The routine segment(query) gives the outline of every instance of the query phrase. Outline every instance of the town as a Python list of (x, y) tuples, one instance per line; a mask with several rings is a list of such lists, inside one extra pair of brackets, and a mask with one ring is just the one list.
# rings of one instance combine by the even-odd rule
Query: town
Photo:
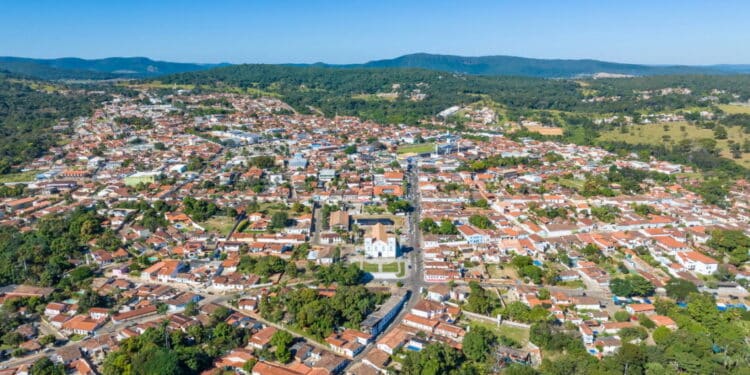
[[(129, 368), (153, 369), (185, 363), (189, 371), (207, 374), (382, 374), (421, 367), (419, 352), (443, 358), (447, 347), (484, 366), (487, 372), (541, 366), (546, 356), (568, 346), (582, 347), (594, 361), (614, 355), (627, 343), (660, 344), (690, 320), (674, 321), (669, 311), (708, 307), (717, 311), (747, 311), (749, 182), (738, 180), (721, 200), (708, 201), (692, 167), (631, 154), (618, 155), (598, 147), (496, 133), (496, 112), (486, 107), (450, 107), (436, 118), (461, 115), (470, 133), (439, 126), (385, 125), (355, 117), (301, 114), (278, 98), (227, 93), (196, 93), (184, 87), (161, 91), (137, 86), (137, 96), (116, 95), (87, 117), (61, 119), (55, 129), (67, 139), (23, 167), (25, 179), (5, 184), (1, 224), (18, 231), (0, 233), (16, 248), (3, 289), (2, 374), (26, 374), (36, 367), (61, 365), (78, 374), (114, 373)], [(529, 121), (516, 125), (542, 133), (559, 131), (543, 122)], [(651, 119), (659, 126), (682, 116)], [(39, 240), (56, 237), (42, 250)], [(572, 342), (554, 342), (557, 333)]]

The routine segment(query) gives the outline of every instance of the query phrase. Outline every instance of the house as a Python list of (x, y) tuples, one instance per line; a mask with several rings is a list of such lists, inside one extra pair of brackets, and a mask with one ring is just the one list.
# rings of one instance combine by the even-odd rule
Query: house
[(105, 322), (104, 319), (96, 320), (88, 316), (82, 315), (77, 315), (62, 324), (62, 330), (67, 333), (71, 334), (86, 335), (93, 335), (98, 328)]
[(357, 340), (357, 336), (348, 334), (346, 332), (339, 334), (333, 333), (324, 340), (329, 344), (333, 352), (351, 358), (357, 355), (364, 350), (365, 346), (364, 344)]
[(398, 292), (400, 293), (394, 293), (374, 312), (369, 315), (360, 325), (360, 330), (373, 336), (376, 336), (385, 329), (385, 328), (395, 317), (401, 309), (406, 300), (409, 295), (408, 293)]
[(637, 303), (635, 304), (630, 304), (625, 307), (626, 311), (631, 315), (640, 314), (651, 314), (655, 313), (655, 309), (654, 305), (645, 303)]
[(398, 242), (395, 236), (388, 234), (385, 226), (381, 223), (377, 223), (372, 227), (370, 235), (364, 239), (365, 253), (366, 256), (374, 258), (395, 258), (399, 256), (399, 249)]
[(403, 318), (402, 323), (407, 326), (415, 328), (419, 330), (424, 331), (432, 334), (439, 323), (439, 321), (432, 319), (422, 317), (411, 313), (407, 313)]
[(390, 361), (390, 355), (386, 352), (382, 350), (378, 349), (374, 349), (369, 352), (362, 360), (364, 364), (369, 366), (373, 368), (379, 372), (383, 374), (387, 373), (387, 367)]
[(329, 245), (333, 245), (342, 243), (343, 242), (343, 238), (342, 237), (339, 233), (333, 232), (325, 232), (320, 234), (320, 240), (321, 244)]
[(93, 307), (88, 310), (89, 317), (95, 320), (99, 320), (106, 319), (109, 317), (109, 310), (105, 308), (104, 308)]
[(318, 179), (321, 181), (326, 182), (335, 179), (337, 174), (335, 169), (321, 169), (319, 172)]
[(662, 326), (666, 327), (671, 330), (676, 330), (678, 327), (676, 323), (672, 319), (667, 316), (661, 315), (653, 315), (648, 318), (652, 321), (659, 327)]
[(258, 300), (256, 299), (240, 299), (238, 302), (238, 306), (240, 310), (251, 311), (255, 311), (258, 307)]
[(306, 375), (309, 371), (302, 372), (283, 366), (270, 363), (268, 362), (260, 361), (255, 364), (256, 365), (252, 368), (251, 375)]
[(127, 311), (116, 314), (112, 317), (112, 322), (116, 324), (135, 319), (139, 319), (148, 316), (157, 314), (157, 307), (154, 305), (149, 305), (128, 311)]
[(50, 302), (45, 308), (44, 315), (48, 317), (53, 317), (60, 314), (64, 313), (67, 309), (68, 305), (64, 303), (54, 302)]
[(417, 302), (412, 308), (410, 312), (415, 315), (423, 318), (430, 319), (436, 319), (442, 315), (445, 311), (445, 307), (442, 303), (429, 300), (422, 299)]
[(614, 336), (603, 336), (598, 338), (597, 338), (594, 344), (597, 348), (601, 348), (601, 353), (604, 355), (608, 355), (616, 353), (622, 345), (621, 341), (618, 337)]
[(430, 301), (443, 302), (450, 299), (451, 290), (449, 286), (444, 284), (436, 284), (428, 287), (427, 297)]
[(330, 214), (329, 223), (329, 227), (333, 230), (349, 230), (350, 218), (349, 214), (345, 211), (335, 211)]
[(251, 351), (243, 348), (237, 348), (232, 350), (227, 354), (222, 357), (214, 363), (217, 368), (226, 368), (242, 370), (243, 367), (246, 362), (257, 359), (256, 358)]
[(391, 355), (404, 345), (409, 339), (411, 335), (410, 332), (400, 327), (396, 327), (390, 331), (378, 340), (376, 345), (377, 349), (381, 350)]
[(489, 240), (489, 236), (483, 231), (470, 225), (461, 225), (457, 227), (460, 235), (470, 244), (474, 245), (487, 243)]
[(162, 282), (167, 282), (172, 280), (180, 273), (185, 271), (188, 266), (179, 260), (169, 259), (165, 259), (150, 266), (141, 272), (141, 278), (145, 280), (153, 280), (155, 279)]
[(676, 260), (687, 269), (703, 275), (710, 275), (716, 272), (718, 268), (718, 261), (715, 260), (697, 251), (676, 252)]
[(266, 348), (270, 345), (270, 341), (273, 336), (278, 330), (276, 327), (268, 327), (264, 328), (252, 335), (249, 341), (248, 345), (259, 350), (262, 350)]

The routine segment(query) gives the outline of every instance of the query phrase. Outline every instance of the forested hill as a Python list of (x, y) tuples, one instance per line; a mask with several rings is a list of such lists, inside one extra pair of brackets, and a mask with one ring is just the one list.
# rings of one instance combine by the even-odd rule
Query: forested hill
[(75, 58), (41, 59), (14, 57), (0, 57), (0, 69), (40, 79), (93, 79), (132, 78), (143, 78), (212, 68), (227, 64), (199, 64), (158, 61), (143, 57), (116, 57), (90, 60)]
[[(417, 68), (429, 70), (473, 75), (534, 77), (541, 78), (579, 78), (603, 73), (638, 76), (716, 74), (750, 74), (750, 65), (715, 65), (703, 66), (627, 64), (587, 59), (539, 59), (510, 56), (486, 56), (472, 57), (417, 53), (401, 56), (396, 58), (371, 61), (363, 64), (347, 64), (339, 65), (322, 63), (310, 64), (282, 64), (287, 66), (300, 67), (321, 67), (355, 69), (360, 68)], [(0, 57), (0, 69), (40, 79), (75, 79), (96, 80), (118, 78), (148, 78), (171, 74), (204, 70), (231, 64), (205, 64), (158, 61), (143, 57), (114, 57), (91, 60), (76, 58), (41, 59), (17, 57)]]
[(57, 137), (52, 128), (61, 118), (72, 119), (79, 116), (89, 115), (99, 102), (105, 100), (103, 95), (92, 95), (80, 92), (72, 93), (62, 86), (22, 79), (8, 73), (0, 71), (0, 174), (10, 172), (13, 166), (40, 156), (56, 143)]
[[(703, 76), (697, 75), (644, 77), (624, 79), (590, 79), (585, 82), (586, 91), (581, 81), (507, 76), (480, 76), (456, 74), (413, 68), (338, 68), (319, 66), (237, 65), (201, 71), (158, 77), (162, 83), (196, 85), (202, 88), (215, 89), (239, 88), (258, 95), (277, 95), (301, 112), (309, 112), (311, 105), (326, 115), (355, 115), (385, 123), (416, 123), (423, 118), (433, 116), (451, 106), (471, 103), (483, 99), (489, 100), (509, 110), (553, 110), (574, 112), (627, 113), (643, 110), (659, 111), (706, 105), (701, 99), (715, 89), (726, 90), (740, 95), (740, 101), (750, 97), (750, 75), (735, 75)], [(643, 101), (637, 91), (669, 87), (683, 87), (691, 90), (691, 95), (672, 95), (654, 96)], [(598, 95), (619, 96), (622, 100), (597, 102), (583, 100), (591, 94)]]
[(496, 102), (513, 107), (545, 109), (575, 107), (580, 100), (576, 82), (569, 81), (514, 77), (494, 77), (468, 76), (420, 69), (336, 68), (312, 66), (305, 67), (272, 65), (238, 65), (202, 71), (159, 77), (160, 82), (197, 85), (203, 87), (237, 87), (262, 95), (277, 95), (299, 111), (310, 111), (309, 107), (315, 107), (328, 116), (336, 114), (355, 115), (385, 123), (416, 123), (422, 118), (434, 115), (450, 106), (475, 102), (483, 95), (487, 95)]
[(510, 56), (491, 56), (471, 57), (419, 53), (401, 56), (396, 58), (372, 61), (362, 64), (340, 65), (339, 67), (355, 68), (360, 67), (387, 68), (401, 67), (418, 68), (475, 75), (543, 77), (548, 78), (569, 78), (583, 76), (589, 76), (599, 73), (605, 73), (638, 76), (696, 74), (717, 74), (750, 73), (750, 65), (686, 66), (675, 65), (661, 66), (617, 63), (588, 59), (538, 59)]

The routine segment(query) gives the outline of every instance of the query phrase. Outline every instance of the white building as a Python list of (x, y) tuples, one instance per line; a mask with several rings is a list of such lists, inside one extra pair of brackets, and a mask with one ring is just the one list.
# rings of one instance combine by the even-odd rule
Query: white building
[(372, 231), (370, 235), (364, 239), (365, 251), (365, 256), (376, 258), (394, 258), (399, 256), (399, 248), (396, 237), (388, 234), (384, 225), (377, 223), (372, 227)]
[(715, 260), (703, 254), (695, 251), (676, 252), (676, 258), (679, 263), (689, 270), (704, 275), (709, 275), (715, 273), (718, 268), (718, 261)]

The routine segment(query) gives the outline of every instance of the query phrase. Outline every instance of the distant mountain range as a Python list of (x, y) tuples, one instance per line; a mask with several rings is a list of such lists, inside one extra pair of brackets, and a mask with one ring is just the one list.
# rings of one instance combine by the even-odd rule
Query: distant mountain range
[(230, 64), (207, 64), (181, 63), (158, 61), (143, 57), (116, 57), (90, 60), (77, 58), (38, 59), (14, 57), (0, 57), (0, 70), (5, 70), (14, 73), (42, 79), (56, 80), (61, 79), (102, 79), (125, 78), (146, 78), (169, 74), (180, 73), (208, 69)]
[[(591, 76), (629, 76), (719, 74), (750, 74), (750, 65), (712, 65), (702, 66), (626, 64), (586, 59), (576, 60), (554, 59), (538, 59), (508, 56), (493, 56), (471, 57), (417, 53), (391, 59), (371, 61), (363, 64), (281, 64), (291, 66), (317, 66), (341, 68), (417, 68), (473, 75), (504, 76), (517, 76), (551, 78), (569, 78)], [(163, 75), (203, 70), (230, 65), (226, 63), (220, 64), (200, 64), (157, 61), (142, 57), (118, 57), (90, 60), (75, 58), (40, 59), (13, 57), (0, 57), (0, 69), (23, 75), (44, 79), (102, 79), (125, 78), (151, 78)]]
[[(586, 59), (577, 60), (555, 59), (538, 59), (510, 56), (493, 56), (471, 57), (417, 53), (390, 59), (372, 61), (362, 64), (337, 65), (341, 67), (365, 67), (382, 68), (405, 67), (418, 68), (476, 75), (484, 75), (495, 76), (502, 75), (536, 77), (553, 78), (569, 78), (583, 76), (591, 76), (599, 74), (645, 76), (652, 75), (707, 74), (737, 74), (750, 73), (750, 65), (722, 65), (700, 66), (668, 65), (650, 65), (617, 63)], [(329, 66), (333, 65), (319, 64)]]

